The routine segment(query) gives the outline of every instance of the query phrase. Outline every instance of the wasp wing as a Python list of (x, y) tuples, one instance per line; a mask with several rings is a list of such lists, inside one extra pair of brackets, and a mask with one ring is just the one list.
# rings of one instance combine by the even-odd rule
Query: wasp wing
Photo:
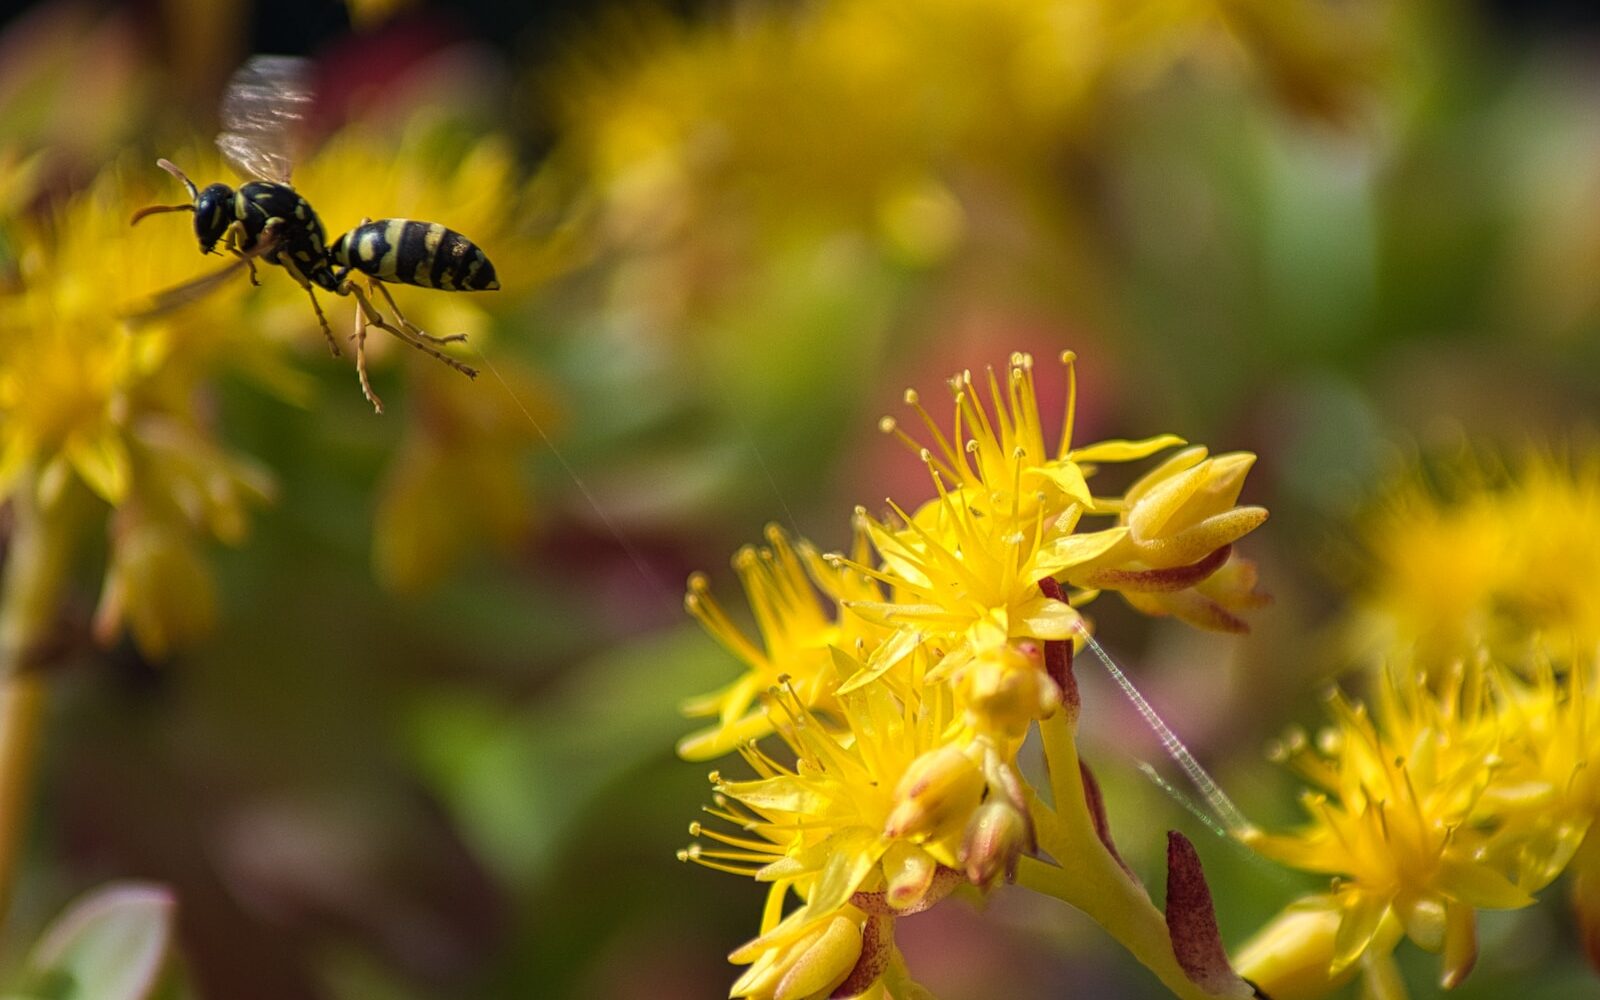
[(239, 254), (237, 259), (215, 271), (156, 293), (136, 308), (123, 312), (120, 318), (134, 327), (150, 322), (197, 301), (210, 294), (251, 264), (254, 259), (270, 252), (277, 244), (276, 236), (264, 235), (260, 243), (248, 253)]
[(137, 308), (124, 312), (121, 318), (132, 325), (137, 326), (153, 321), (205, 297), (246, 267), (246, 260), (237, 260), (216, 271), (157, 293)]
[(246, 61), (233, 75), (226, 88), (220, 110), (221, 131), (216, 141), (224, 157), (246, 176), (287, 184), (303, 135), (303, 125), (313, 100), (309, 61), (297, 57), (257, 55)]

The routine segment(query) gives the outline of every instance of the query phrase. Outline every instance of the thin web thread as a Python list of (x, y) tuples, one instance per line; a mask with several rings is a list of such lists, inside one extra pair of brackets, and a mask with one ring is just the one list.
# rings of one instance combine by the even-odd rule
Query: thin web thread
[(494, 376), (548, 448), (591, 509), (630, 559), (641, 577), (663, 595), (669, 598), (675, 593), (650, 566), (636, 546), (622, 532), (560, 450), (492, 361), (480, 349), (472, 348), (478, 359)]
[[(1222, 828), (1236, 838), (1255, 828), (1138, 690), (1094, 637), (1079, 628), (1087, 647), (1097, 658), (1160, 741), (1163, 749), (1184, 773)], [(1189, 802), (1190, 809), (1199, 814), (1198, 807)], [(1167, 783), (1157, 780), (1165, 788)]]
[[(774, 496), (782, 508), (796, 538), (804, 538), (804, 533), (781, 491), (760, 449), (753, 430), (735, 405), (731, 411)], [(725, 391), (724, 398), (731, 398)]]

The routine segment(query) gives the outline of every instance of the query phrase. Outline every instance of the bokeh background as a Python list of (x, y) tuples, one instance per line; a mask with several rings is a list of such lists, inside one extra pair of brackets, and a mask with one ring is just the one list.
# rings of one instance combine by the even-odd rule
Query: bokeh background
[[(215, 436), (268, 471), (276, 486), (237, 545), (205, 547), (216, 603), (209, 628), (173, 641), (91, 635), (105, 543), (87, 545), (66, 606), (23, 862), (0, 959), (11, 966), (68, 899), (111, 878), (155, 879), (177, 893), (181, 960), (172, 995), (252, 1000), (723, 996), (733, 973), (722, 956), (754, 933), (761, 894), (748, 882), (674, 861), (707, 790), (704, 767), (675, 759), (679, 702), (731, 678), (735, 666), (681, 611), (684, 577), (705, 568), (719, 594), (738, 594), (728, 557), (772, 520), (831, 548), (847, 543), (851, 507), (927, 495), (922, 465), (876, 427), (910, 385), (934, 400), (949, 373), (1072, 348), (1081, 358), (1080, 440), (1162, 433), (1261, 455), (1245, 497), (1273, 515), (1244, 545), (1276, 600), (1245, 638), (1209, 636), (1102, 601), (1098, 633), (1257, 822), (1293, 822), (1293, 787), (1261, 748), (1288, 724), (1318, 721), (1317, 693), (1350, 662), (1342, 627), (1361, 564), (1360, 513), (1414, 457), (1572, 439), (1593, 427), (1600, 384), (1600, 18), (1585, 3), (1139, 3), (1122, 10), (1068, 0), (607, 3), (46, 0), (0, 20), (0, 271), (11, 227), (116, 171), (155, 201), (178, 194), (152, 161), (168, 155), (203, 182), (226, 177), (207, 149), (225, 79), (253, 51), (309, 56), (320, 94), (298, 183), (335, 233), (372, 214), (436, 219), (479, 239), (508, 287), (490, 302), (402, 288), (400, 304), (434, 332), (470, 330), (485, 373), (471, 383), (419, 356), (386, 355), (375, 376), (390, 413), (372, 415), (345, 360), (330, 361), (297, 289), (236, 290), (208, 323), (271, 344), (275, 362), (206, 378), (204, 415)], [(1047, 901), (1002, 890), (982, 913), (952, 905), (906, 923), (901, 940), (917, 977), (943, 998), (1155, 996), (1155, 984), (1091, 925)], [(1125, 857), (1156, 882), (1167, 827), (1200, 842), (1228, 941), (1239, 941), (1307, 884), (1218, 840), (1136, 769), (1160, 755), (1111, 686), (1084, 668), (1086, 738)], [(1570, 920), (1555, 891), (1546, 906), (1484, 921), (1483, 958), (1461, 997), (1576, 997), (1600, 990), (1570, 944)], [(181, 217), (155, 217), (136, 232), (207, 270)], [(1432, 996), (1432, 958), (1408, 955), (1416, 995)], [(1041, 363), (1044, 409), (1059, 413), (1063, 379)], [(110, 312), (128, 299), (113, 273), (102, 291)]]

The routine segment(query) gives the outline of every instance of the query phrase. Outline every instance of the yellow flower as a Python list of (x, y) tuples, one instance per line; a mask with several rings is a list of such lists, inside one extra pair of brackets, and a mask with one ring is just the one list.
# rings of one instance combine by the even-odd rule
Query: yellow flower
[(1086, 481), (1097, 463), (1135, 461), (1184, 441), (1174, 435), (1162, 435), (1139, 441), (1104, 441), (1076, 449), (1072, 447), (1077, 393), (1075, 353), (1063, 352), (1059, 358), (1067, 370), (1068, 390), (1064, 417), (1057, 447), (1048, 449), (1037, 401), (1032, 356), (1019, 352), (1012, 355), (1001, 380), (991, 368), (986, 375), (990, 401), (986, 407), (969, 370), (948, 380), (954, 403), (953, 422), (948, 436), (922, 405), (919, 394), (909, 389), (904, 397), (928, 431), (930, 444), (926, 447), (906, 433), (892, 417), (882, 418), (879, 428), (896, 436), (929, 464), (936, 480), (947, 482), (959, 501), (991, 516), (1011, 519), (1010, 528), (1026, 529), (1038, 518), (1057, 531), (1056, 521), (1070, 512), (1111, 513), (1118, 509), (1094, 498)]
[[(823, 725), (788, 689), (774, 694), (772, 712), (785, 720), (777, 728), (796, 761), (790, 766), (747, 744), (740, 752), (757, 774), (753, 780), (734, 781), (713, 773), (717, 804), (706, 811), (738, 832), (693, 824), (690, 833), (705, 840), (680, 853), (680, 858), (772, 883), (760, 936), (731, 955), (733, 962), (751, 965), (732, 990), (735, 997), (826, 997), (849, 976), (853, 997), (877, 983), (895, 997), (918, 995), (907, 978), (887, 974), (899, 968), (892, 937), (892, 919), (932, 907), (963, 880), (958, 868), (986, 798), (1003, 800), (1014, 794), (989, 777), (1000, 763), (986, 744), (957, 745), (946, 741), (954, 710), (948, 691), (894, 677), (838, 698), (839, 728)], [(983, 862), (1002, 868), (1016, 858), (992, 857), (1004, 845), (994, 844)], [(781, 913), (791, 893), (802, 903), (785, 917)]]
[[(1012, 637), (1063, 640), (1071, 637), (1081, 618), (1066, 602), (1044, 596), (1038, 583), (1079, 554), (1080, 545), (1059, 544), (1043, 548), (1043, 523), (1036, 523), (1032, 532), (1015, 532), (954, 502), (942, 489), (932, 529), (892, 505), (906, 527), (898, 530), (874, 519), (858, 508), (857, 516), (887, 569), (879, 570), (837, 558), (836, 564), (877, 578), (890, 588), (894, 600), (853, 601), (846, 606), (863, 617), (888, 627), (913, 629), (924, 635), (977, 650), (992, 648)], [(1081, 542), (1082, 537), (1064, 536), (1061, 542)]]
[[(1015, 354), (1002, 379), (989, 378), (990, 407), (979, 402), (970, 375), (952, 381), (956, 414), (949, 438), (923, 413), (939, 452), (923, 451), (937, 497), (911, 513), (890, 499), (892, 522), (858, 512), (852, 553), (824, 556), (769, 529), (769, 549), (745, 549), (735, 558), (761, 636), (754, 642), (710, 599), (704, 577), (691, 578), (688, 608), (748, 669), (742, 677), (694, 706), (720, 723), (679, 745), (685, 756), (710, 756), (736, 747), (757, 774), (747, 781), (712, 775), (717, 800), (709, 812), (733, 830), (691, 827), (699, 842), (680, 857), (772, 883), (760, 936), (732, 957), (750, 966), (733, 995), (758, 998), (846, 996), (919, 997), (892, 948), (892, 921), (932, 905), (962, 883), (986, 890), (1001, 878), (1024, 880), (1091, 913), (1176, 993), (1187, 998), (1248, 995), (1223, 955), (1199, 858), (1181, 837), (1169, 842), (1169, 897), (1165, 920), (1114, 850), (1097, 786), (1075, 752), (1078, 709), (1068, 642), (1083, 639), (1086, 626), (1056, 581), (1122, 547), (1140, 572), (1168, 572), (1162, 561), (1214, 540), (1210, 566), (1177, 565), (1184, 587), (1206, 585), (1253, 514), (1233, 508), (1246, 462), (1185, 456), (1132, 500), (1094, 497), (1085, 482), (1090, 462), (1143, 458), (1177, 439), (1071, 447), (1070, 423), (1053, 455), (1045, 451), (1028, 357)], [(1021, 777), (1016, 754), (1036, 723), (1049, 765), (1051, 807)], [(1231, 570), (1214, 584), (1217, 601), (1254, 583), (1248, 568)], [(1128, 522), (1095, 532), (1078, 531), (1082, 517), (1124, 514)], [(776, 731), (788, 753), (770, 754), (753, 742)], [(1032, 858), (1037, 843), (1055, 860)]]
[[(1315, 895), (1300, 899), (1286, 908), (1236, 951), (1233, 959), (1238, 972), (1274, 1000), (1320, 1000), (1334, 993), (1361, 972), (1362, 963), (1350, 963), (1335, 971), (1335, 950), (1344, 910), (1335, 896)], [(1367, 954), (1385, 954), (1395, 946), (1400, 935), (1398, 922), (1390, 920), (1383, 923)]]
[(1600, 660), (1592, 655), (1558, 673), (1548, 658), (1537, 663), (1530, 677), (1497, 667), (1490, 675), (1497, 706), (1497, 719), (1504, 735), (1495, 783), (1488, 792), (1486, 807), (1504, 826), (1502, 852), (1514, 858), (1518, 884), (1531, 893), (1552, 882), (1567, 866), (1600, 816), (1600, 698)]
[(878, 257), (923, 266), (940, 263), (973, 238), (972, 204), (990, 212), (1038, 212), (1042, 192), (1059, 190), (1048, 169), (1075, 140), (1093, 129), (1105, 96), (1141, 88), (1190, 54), (1235, 41), (1261, 56), (1275, 75), (1294, 78), (1296, 94), (1326, 91), (1327, 74), (1305, 67), (1313, 53), (1342, 50), (1354, 33), (1312, 20), (1314, 4), (1293, 4), (1288, 12), (1250, 0), (1210, 3), (1090, 0), (927, 0), (842, 0), (824, 5), (749, 9), (736, 18), (702, 20), (691, 26), (648, 15), (614, 19), (591, 47), (551, 81), (564, 140), (556, 157), (596, 193), (595, 241), (638, 251), (641, 267), (666, 274), (649, 284), (663, 291), (648, 304), (671, 314), (748, 287), (704, 262), (741, 261), (757, 272), (801, 239), (858, 233)]
[(713, 774), (719, 805), (711, 814), (756, 836), (730, 836), (697, 825), (693, 832), (737, 849), (731, 853), (694, 849), (689, 856), (700, 862), (725, 861), (760, 880), (793, 888), (815, 912), (831, 911), (861, 892), (884, 892), (897, 911), (917, 906), (932, 892), (951, 887), (937, 878), (941, 869), (957, 869), (968, 820), (984, 798), (987, 781), (982, 766), (984, 747), (950, 745), (946, 736), (955, 712), (946, 689), (905, 686), (897, 697), (888, 683), (869, 686), (840, 698), (841, 730), (831, 731), (786, 691), (774, 696), (789, 720), (777, 730), (797, 758), (791, 768), (748, 744), (740, 750), (758, 777), (741, 782)]
[(96, 638), (108, 646), (127, 624), (145, 655), (159, 658), (207, 633), (215, 621), (215, 600), (211, 577), (201, 551), (204, 533), (228, 544), (241, 544), (248, 530), (248, 510), (267, 501), (274, 491), (270, 476), (255, 464), (227, 454), (191, 425), (165, 414), (142, 415), (130, 430), (132, 485), (129, 497), (110, 515), (110, 556), (95, 621)]
[[(984, 406), (969, 372), (950, 380), (956, 414), (949, 434), (943, 432), (912, 391), (907, 394), (933, 442), (925, 448), (887, 417), (880, 424), (925, 458), (942, 498), (923, 507), (903, 532), (878, 531), (890, 541), (877, 547), (891, 571), (906, 548), (937, 549), (922, 536), (938, 534), (954, 552), (992, 553), (987, 573), (975, 566), (979, 579), (1009, 587), (1004, 567), (1013, 565), (1027, 583), (1052, 575), (1079, 589), (1072, 602), (1085, 603), (1103, 589), (1117, 589), (1135, 608), (1153, 615), (1173, 615), (1199, 627), (1225, 631), (1248, 631), (1238, 612), (1262, 606), (1268, 599), (1255, 591), (1255, 568), (1230, 547), (1267, 518), (1264, 508), (1235, 505), (1255, 456), (1242, 452), (1208, 458), (1203, 447), (1183, 450), (1140, 479), (1121, 497), (1094, 497), (1088, 482), (1098, 464), (1139, 460), (1183, 441), (1167, 434), (1140, 441), (1103, 441), (1074, 449), (1072, 442), (1076, 392), (1075, 355), (1062, 354), (1070, 384), (1059, 445), (1047, 450), (1034, 384), (1032, 357), (1013, 354), (1002, 380), (989, 371), (989, 406)], [(1093, 532), (1075, 532), (1083, 516), (1118, 515), (1116, 526)], [(1059, 634), (1010, 631), (1010, 635), (1062, 638)], [(905, 608), (896, 620), (911, 621)]]
[(127, 222), (133, 209), (154, 200), (149, 179), (121, 165), (108, 167), (89, 189), (41, 216), (23, 216), (15, 225), (17, 281), (0, 291), (0, 499), (24, 484), (42, 508), (56, 506), (77, 482), (114, 510), (110, 540), (110, 557), (96, 630), (108, 642), (129, 622), (143, 650), (154, 656), (201, 632), (210, 621), (209, 575), (198, 550), (204, 535), (235, 543), (244, 535), (248, 508), (264, 500), (271, 485), (262, 471), (217, 447), (198, 415), (197, 390), (226, 364), (260, 372), (282, 372), (268, 352), (246, 347), (230, 322), (236, 289), (223, 288), (203, 304), (132, 327), (119, 318), (135, 303), (195, 276), (201, 261), (187, 232), (176, 236), (150, 224), (133, 230)]
[[(154, 324), (134, 334), (117, 317), (127, 303), (195, 276), (198, 259), (191, 240), (152, 239), (148, 231), (130, 231), (127, 220), (149, 187), (128, 180), (127, 168), (113, 167), (104, 172), (91, 189), (43, 216), (21, 216), (10, 236), (16, 245), (14, 283), (0, 287), (0, 497), (25, 469), (37, 469), (40, 490), (56, 496), (70, 478), (77, 478), (108, 503), (119, 503), (129, 487), (129, 420), (147, 397), (165, 406), (175, 392), (162, 382), (167, 366), (187, 368), (171, 322)], [(217, 319), (216, 310), (184, 318), (185, 323)], [(192, 383), (180, 378), (178, 390)]]
[(1424, 950), (1444, 952), (1443, 984), (1450, 987), (1465, 977), (1476, 956), (1475, 909), (1526, 907), (1533, 899), (1514, 882), (1498, 847), (1495, 824), (1480, 822), (1487, 795), (1503, 743), (1503, 730), (1481, 685), (1462, 682), (1435, 696), (1393, 672), (1386, 676), (1377, 724), (1364, 708), (1335, 693), (1330, 698), (1333, 726), (1321, 733), (1314, 750), (1303, 735), (1293, 734), (1277, 752), (1319, 790), (1302, 796), (1311, 823), (1292, 835), (1244, 831), (1243, 838), (1258, 852), (1295, 868), (1336, 877), (1331, 890), (1316, 904), (1339, 914), (1326, 976), (1333, 982), (1372, 949), (1386, 950), (1398, 939), (1391, 924)]
[[(782, 682), (809, 708), (834, 709), (834, 693), (842, 681), (838, 656), (865, 658), (875, 650), (887, 631), (869, 624), (847, 608), (848, 602), (882, 598), (875, 584), (858, 572), (832, 564), (804, 540), (793, 544), (781, 527), (767, 527), (768, 548), (743, 547), (733, 560), (760, 634), (759, 644), (750, 640), (710, 593), (708, 580), (701, 574), (692, 575), (684, 605), (709, 633), (746, 665), (748, 671), (726, 688), (690, 701), (683, 710), (690, 716), (717, 716), (717, 724), (682, 739), (677, 751), (687, 759), (704, 760), (727, 753), (745, 741), (757, 739), (774, 731), (766, 709), (757, 703), (761, 695)], [(857, 534), (855, 553), (865, 558), (866, 537)], [(825, 613), (818, 592), (834, 609)]]
[(1600, 454), (1576, 448), (1569, 458), (1529, 453), (1498, 471), (1485, 460), (1458, 459), (1438, 472), (1434, 486), (1420, 472), (1399, 485), (1362, 520), (1364, 575), (1358, 609), (1350, 628), (1352, 648), (1365, 659), (1414, 653), (1427, 669), (1435, 670), (1485, 651), (1493, 660), (1527, 669), (1544, 653), (1564, 661), (1600, 646), (1600, 592), (1593, 584), (1593, 568), (1600, 564)]
[(372, 528), (374, 569), (379, 582), (400, 593), (418, 593), (438, 583), (458, 564), (477, 551), (512, 551), (531, 529), (535, 504), (529, 494), (523, 458), (539, 441), (538, 428), (550, 430), (559, 425), (548, 391), (538, 378), (510, 360), (500, 360), (494, 384), (474, 383), (441, 365), (418, 366), (410, 373), (411, 413), (380, 490)]

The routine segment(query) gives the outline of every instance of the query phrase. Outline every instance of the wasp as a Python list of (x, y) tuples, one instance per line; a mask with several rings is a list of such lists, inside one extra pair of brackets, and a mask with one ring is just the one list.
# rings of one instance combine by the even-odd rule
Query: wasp
[[(467, 237), (440, 224), (400, 218), (365, 220), (330, 243), (315, 208), (289, 183), (300, 126), (312, 98), (304, 59), (256, 55), (235, 72), (224, 93), (217, 144), (226, 159), (249, 180), (236, 189), (219, 182), (200, 188), (166, 158), (156, 163), (186, 187), (189, 202), (149, 206), (134, 213), (131, 223), (162, 212), (192, 211), (194, 229), (202, 254), (217, 253), (219, 245), (238, 259), (224, 268), (158, 294), (153, 303), (129, 316), (136, 321), (160, 315), (202, 296), (244, 267), (257, 285), (256, 260), (282, 268), (306, 291), (334, 357), (341, 352), (316, 295), (316, 289), (356, 299), (355, 342), (357, 374), (365, 397), (381, 414), (383, 403), (369, 385), (364, 347), (367, 329), (373, 325), (472, 378), (478, 372), (439, 349), (439, 345), (466, 340), (464, 334), (439, 337), (425, 332), (406, 319), (385, 283), (397, 283), (448, 291), (485, 291), (500, 288), (495, 269), (486, 254)], [(380, 294), (395, 318), (392, 324), (372, 301)]]

